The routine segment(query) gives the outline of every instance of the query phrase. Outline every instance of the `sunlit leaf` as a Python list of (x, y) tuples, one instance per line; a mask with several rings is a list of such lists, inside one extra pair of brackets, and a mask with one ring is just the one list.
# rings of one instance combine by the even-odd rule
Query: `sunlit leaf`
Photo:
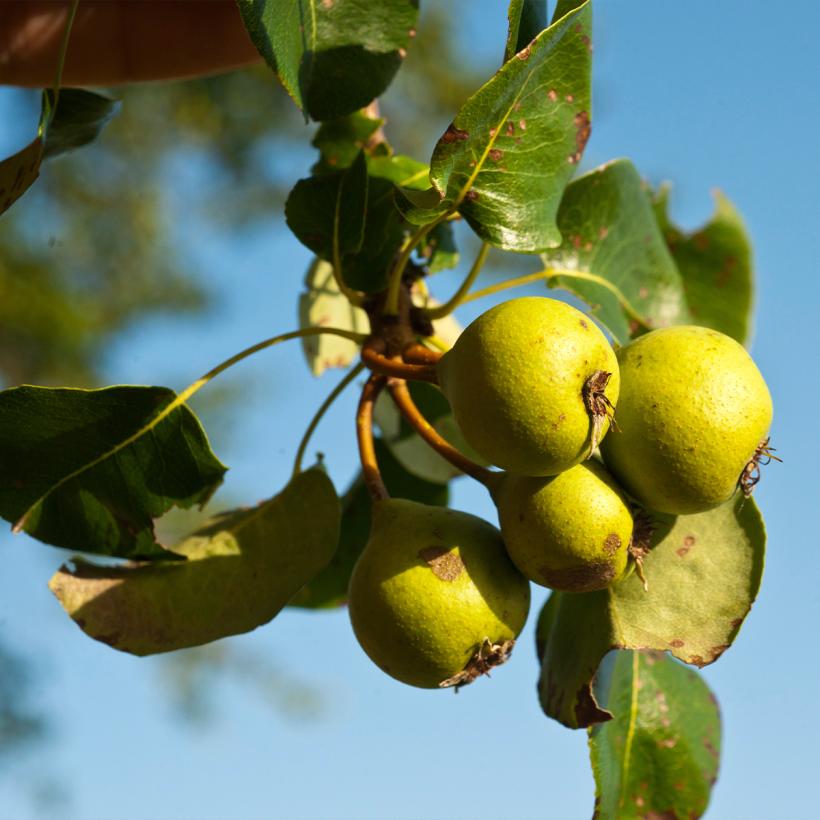
[[(360, 474), (352, 483), (342, 501), (342, 520), (339, 547), (329, 565), (305, 586), (291, 602), (291, 606), (310, 608), (327, 608), (342, 606), (347, 601), (347, 591), (352, 570), (368, 539), (370, 527), (372, 501)], [(445, 506), (450, 498), (447, 484), (436, 484), (422, 480), (408, 473), (393, 456), (381, 440), (377, 438), (375, 443), (377, 457), (384, 482), (392, 497), (405, 498), (426, 504)]]
[(375, 4), (367, 0), (237, 0), (246, 27), (258, 51), (277, 74), (296, 104), (315, 120), (327, 120), (345, 115), (365, 106), (386, 89), (399, 67), (415, 32), (418, 14), (418, 0), (382, 0)]
[(741, 343), (748, 343), (750, 334), (754, 279), (751, 243), (741, 216), (731, 202), (721, 192), (715, 192), (715, 212), (706, 224), (692, 233), (686, 233), (672, 223), (668, 215), (670, 188), (664, 185), (658, 192), (655, 202), (655, 211), (661, 230), (680, 272), (690, 313), (695, 323), (716, 329), (731, 336)]
[[(305, 279), (305, 291), (299, 296), (299, 313), (300, 327), (329, 326), (367, 334), (369, 330), (369, 321), (365, 312), (351, 304), (339, 291), (330, 264), (316, 258), (308, 269)], [(354, 341), (327, 334), (302, 338), (302, 343), (307, 363), (313, 375), (319, 376), (328, 368), (345, 368), (358, 358), (360, 348)]]
[(585, 174), (567, 186), (558, 214), (558, 225), (564, 238), (560, 247), (542, 253), (543, 264), (551, 273), (547, 281), (550, 286), (566, 289), (576, 294), (590, 305), (594, 314), (607, 328), (618, 343), (626, 343), (632, 335), (648, 328), (690, 322), (681, 276), (659, 229), (643, 183), (635, 167), (627, 160), (617, 160)]
[(210, 449), (206, 435), (195, 415), (167, 388), (123, 386), (94, 390), (24, 386), (0, 391), (0, 515), (21, 530), (46, 543), (78, 551), (136, 559), (171, 558), (171, 554), (155, 541), (153, 521), (174, 506), (185, 508), (205, 503), (220, 484), (226, 469)]
[(63, 567), (50, 581), (50, 587), (70, 616), (87, 635), (122, 651), (141, 656), (204, 644), (231, 635), (247, 632), (270, 621), (304, 584), (328, 564), (337, 547), (341, 511), (334, 487), (322, 469), (314, 469), (298, 474), (279, 495), (253, 508), (224, 513), (175, 548), (189, 560), (120, 567), (104, 567), (78, 561), (74, 569)]
[(659, 652), (626, 652), (609, 653), (601, 665), (595, 684), (596, 697), (613, 715), (613, 720), (590, 729), (590, 756), (596, 783), (595, 819), (600, 820), (643, 820), (648, 817), (681, 818), (699, 818), (704, 814), (718, 770), (721, 732), (720, 717), (716, 702), (707, 685), (697, 673)]
[(546, 0), (511, 0), (508, 9), (508, 33), (505, 51), (505, 61), (510, 59), (517, 53), (523, 49), (548, 25), (547, 4)]
[(431, 162), (431, 190), (406, 197), (402, 207), (409, 221), (422, 225), (441, 218), (448, 212), (458, 210), (482, 239), (501, 248), (523, 252), (537, 252), (562, 242), (555, 220), (563, 190), (582, 155), (590, 131), (591, 7), (589, 0), (544, 31), (506, 64), (466, 102), (437, 144)]
[(683, 662), (703, 666), (716, 660), (732, 643), (757, 594), (761, 580), (765, 547), (765, 532), (762, 519), (753, 501), (739, 497), (707, 513), (678, 517), (645, 559), (644, 570), (649, 586), (645, 592), (637, 573), (605, 590), (586, 594), (552, 593), (539, 622), (539, 639), (543, 647), (543, 664), (539, 688), (541, 703), (546, 714), (573, 729), (608, 720), (612, 715), (598, 703), (592, 690), (593, 679), (602, 659), (611, 648), (668, 650)]

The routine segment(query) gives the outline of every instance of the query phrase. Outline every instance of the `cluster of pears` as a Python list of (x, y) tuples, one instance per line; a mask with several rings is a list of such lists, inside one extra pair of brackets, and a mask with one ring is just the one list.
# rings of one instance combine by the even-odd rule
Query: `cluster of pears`
[(498, 471), (488, 472), (487, 485), (497, 509), (501, 531), (473, 515), (394, 499), (375, 502), (371, 537), (354, 571), (349, 594), (350, 617), (360, 644), (382, 669), (403, 682), (424, 687), (463, 685), (506, 659), (527, 618), (530, 582), (565, 592), (591, 592), (618, 582), (630, 572), (636, 508), (674, 515), (703, 512), (727, 501), (748, 480), (765, 448), (772, 415), (771, 398), (761, 374), (741, 344), (715, 330), (691, 325), (652, 330), (616, 351), (589, 317), (563, 302), (543, 297), (526, 297), (499, 304), (476, 319), (437, 364), (438, 380), (466, 442)]

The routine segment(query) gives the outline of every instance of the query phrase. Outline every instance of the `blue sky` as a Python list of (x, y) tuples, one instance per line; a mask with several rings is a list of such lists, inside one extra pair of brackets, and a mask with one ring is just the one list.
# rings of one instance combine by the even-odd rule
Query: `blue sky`
[[(30, 792), (48, 776), (67, 784), (71, 802), (44, 812), (53, 816), (124, 818), (585, 818), (592, 812), (592, 788), (584, 733), (566, 730), (542, 716), (534, 690), (537, 674), (529, 623), (513, 661), (492, 677), (456, 695), (405, 688), (377, 670), (356, 645), (344, 613), (288, 612), (234, 644), (320, 692), (323, 710), (311, 721), (288, 717), (235, 680), (217, 679), (218, 718), (205, 730), (182, 724), (173, 715), (159, 659), (136, 660), (87, 639), (62, 613), (44, 584), (64, 556), (19, 536), (2, 540), (6, 567), (0, 578), (0, 627), (11, 642), (38, 659), (34, 699), (53, 715), (53, 735), (35, 752), (0, 769), (0, 818), (38, 817)], [(762, 593), (733, 648), (703, 674), (719, 698), (725, 726), (722, 765), (709, 818), (816, 818), (814, 787), (820, 670), (810, 631), (818, 621), (820, 562), (815, 529), (817, 432), (813, 412), (820, 398), (811, 355), (819, 349), (817, 255), (820, 109), (815, 86), (820, 67), (815, 41), (820, 9), (805, 0), (777, 9), (762, 2), (678, 3), (598, 1), (595, 10), (595, 123), (584, 166), (628, 155), (651, 182), (673, 181), (672, 212), (678, 221), (692, 228), (709, 217), (712, 188), (722, 189), (743, 213), (755, 243), (759, 290), (753, 353), (770, 385), (775, 404), (773, 440), (786, 463), (769, 468), (757, 493), (771, 537)], [(179, 388), (220, 359), (256, 340), (295, 327), (296, 299), (309, 254), (283, 230), (283, 221), (241, 237), (199, 235), (195, 222), (180, 226), (196, 270), (222, 298), (219, 308), (194, 321), (153, 320), (135, 328), (109, 352), (106, 368), (110, 382), (160, 383)], [(251, 387), (236, 410), (231, 438), (212, 433), (214, 449), (232, 468), (226, 486), (233, 496), (252, 501), (274, 492), (286, 482), (295, 444), (284, 430), (298, 430), (338, 376), (312, 380), (296, 352), (277, 348), (242, 366)], [(499, 0), (461, 2), (466, 39), (491, 71), (503, 47), (506, 8)], [(314, 439), (340, 491), (354, 471), (351, 392)], [(187, 198), (208, 193), (207, 170), (182, 165), (175, 200), (182, 212)], [(495, 518), (484, 490), (462, 480), (455, 485), (453, 506)], [(464, 271), (440, 277), (437, 293), (447, 295)], [(465, 323), (490, 305), (473, 303), (460, 316)], [(308, 170), (292, 165), (293, 180)], [(545, 596), (537, 592), (533, 612)]]

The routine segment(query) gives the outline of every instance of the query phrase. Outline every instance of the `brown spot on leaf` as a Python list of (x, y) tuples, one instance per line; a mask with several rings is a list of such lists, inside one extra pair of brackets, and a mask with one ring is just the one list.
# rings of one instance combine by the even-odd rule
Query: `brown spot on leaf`
[(601, 226), (603, 227), (600, 227), (598, 233), (599, 237), (602, 241), (604, 239), (608, 236), (609, 230), (609, 228), (605, 226)]
[(587, 143), (591, 132), (591, 122), (588, 112), (584, 111), (579, 111), (574, 118), (574, 122), (576, 129), (576, 155), (582, 154)]
[(451, 124), (447, 129), (441, 138), (442, 143), (450, 144), (459, 141), (463, 141), (469, 139), (469, 134), (467, 131), (456, 128), (454, 124)]
[(520, 60), (524, 61), (528, 59), (531, 55), (532, 43), (529, 43), (526, 47), (516, 54), (516, 57)]
[(464, 565), (459, 555), (453, 551), (439, 546), (430, 546), (419, 551), (418, 555), (430, 568), (439, 579), (450, 582), (455, 581), (464, 569)]
[(514, 135), (514, 124), (510, 121), (507, 122), (506, 130), (506, 134), (511, 137)]
[(613, 556), (621, 546), (622, 542), (617, 533), (610, 533), (605, 537), (603, 544), (603, 549), (609, 556)]
[(558, 97), (557, 93), (554, 89), (550, 89), (548, 92), (548, 98), (553, 102), (557, 101)]
[(570, 103), (574, 101), (574, 96), (571, 94), (567, 94), (565, 98), (568, 103)]
[(684, 641), (680, 639), (674, 639), (668, 643), (673, 647), (676, 648), (680, 648), (684, 646)]
[(489, 151), (489, 158), (494, 162), (499, 162), (503, 155), (503, 151), (497, 148), (494, 148)]
[(469, 201), (475, 201), (479, 199), (479, 194), (476, 190), (472, 189), (466, 193), (465, 198)]
[(524, 119), (520, 119), (518, 125), (520, 129), (522, 131), (526, 130), (527, 125), (525, 120)]

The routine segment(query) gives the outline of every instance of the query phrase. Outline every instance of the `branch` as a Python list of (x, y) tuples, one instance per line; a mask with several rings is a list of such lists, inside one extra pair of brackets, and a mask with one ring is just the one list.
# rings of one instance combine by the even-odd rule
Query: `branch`
[(396, 378), (429, 382), (437, 385), (437, 374), (435, 366), (431, 364), (409, 364), (396, 359), (389, 358), (376, 351), (373, 347), (365, 346), (362, 351), (361, 357), (363, 362), (373, 373)]
[(388, 499), (389, 494), (383, 482), (376, 457), (373, 433), (373, 407), (376, 400), (385, 385), (386, 380), (383, 376), (371, 374), (363, 389), (357, 410), (356, 421), (357, 438), (363, 477), (372, 500), (376, 501)]
[(413, 401), (405, 382), (392, 379), (388, 383), (388, 389), (397, 407), (405, 419), (425, 442), (451, 464), (459, 470), (488, 487), (496, 474), (474, 462), (443, 439), (419, 410)]

